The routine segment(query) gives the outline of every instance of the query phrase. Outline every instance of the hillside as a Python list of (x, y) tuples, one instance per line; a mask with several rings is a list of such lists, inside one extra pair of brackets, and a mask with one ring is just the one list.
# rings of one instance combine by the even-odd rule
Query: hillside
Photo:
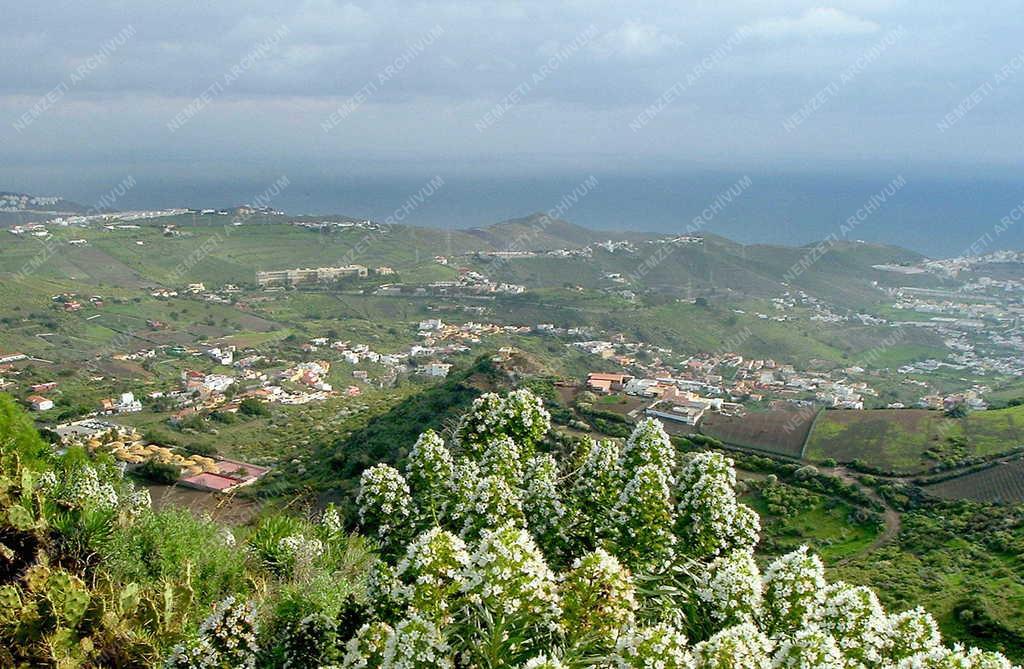
[(594, 231), (561, 219), (553, 219), (542, 213), (535, 213), (528, 216), (496, 223), (483, 228), (473, 228), (462, 231), (486, 242), (491, 247), (498, 250), (539, 251), (552, 249), (581, 247), (610, 238), (621, 238), (622, 234)]

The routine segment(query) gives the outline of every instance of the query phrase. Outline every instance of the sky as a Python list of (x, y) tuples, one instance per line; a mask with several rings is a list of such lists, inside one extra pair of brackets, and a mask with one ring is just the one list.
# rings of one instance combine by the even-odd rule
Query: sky
[[(988, 191), (1017, 181), (1024, 100), (1024, 18), (1018, 2), (860, 0), (838, 3), (780, 0), (696, 2), (496, 2), (455, 0), (431, 2), (301, 0), (289, 2), (5, 2), (0, 24), (0, 189), (64, 194), (89, 203), (130, 175), (140, 186), (124, 200), (133, 207), (174, 197), (173, 192), (237, 197), (286, 173), (294, 184), (289, 195), (360, 179), (399, 180), (405, 185), (440, 173), (453, 180), (577, 179), (595, 173), (620, 178), (706, 173), (873, 177), (864, 197), (900, 174), (912, 181), (985, 181)], [(330, 207), (331, 197), (310, 198), (309, 208)]]

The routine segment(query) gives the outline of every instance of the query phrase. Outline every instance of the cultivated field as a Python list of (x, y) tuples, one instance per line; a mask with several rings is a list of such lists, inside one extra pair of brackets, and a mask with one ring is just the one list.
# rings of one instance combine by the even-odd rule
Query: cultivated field
[(924, 487), (929, 494), (945, 499), (968, 499), (981, 502), (1009, 504), (1024, 503), (1024, 458), (1007, 463), (1000, 463), (983, 470)]
[(805, 457), (816, 462), (831, 457), (840, 462), (859, 460), (875, 468), (901, 474), (919, 473), (941, 464), (951, 464), (974, 457), (992, 455), (1010, 450), (1024, 443), (1024, 407), (1013, 407), (1008, 409), (974, 412), (964, 419), (951, 419), (936, 411), (911, 409), (905, 410), (826, 411), (817, 422), (808, 442)]
[(752, 412), (742, 417), (732, 417), (709, 412), (699, 424), (700, 432), (730, 445), (769, 452), (792, 457), (799, 457), (804, 441), (813, 422), (815, 413), (808, 411), (772, 411), (768, 412)]

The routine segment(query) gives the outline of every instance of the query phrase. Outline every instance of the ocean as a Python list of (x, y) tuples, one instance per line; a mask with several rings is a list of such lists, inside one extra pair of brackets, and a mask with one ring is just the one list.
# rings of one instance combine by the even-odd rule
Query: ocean
[[(897, 245), (937, 258), (1002, 249), (1024, 250), (1024, 184), (989, 179), (924, 177), (906, 172), (881, 172), (876, 176), (832, 174), (767, 174), (754, 171), (712, 171), (628, 175), (594, 172), (537, 177), (506, 177), (447, 176), (442, 172), (403, 177), (357, 176), (333, 179), (292, 169), (267, 172), (266, 177), (237, 179), (174, 177), (146, 178), (145, 173), (133, 172), (135, 184), (115, 205), (118, 209), (178, 207), (217, 208), (250, 202), (283, 174), (290, 182), (270, 204), (291, 214), (338, 214), (382, 220), (400, 208), (437, 175), (445, 182), (429, 197), (417, 202), (402, 222), (415, 225), (460, 228), (480, 226), (553, 209), (563, 202), (563, 219), (594, 229), (684, 233), (695, 217), (703, 217), (703, 230), (745, 243), (803, 245), (831, 236)], [(111, 177), (109, 187), (100, 179), (28, 191), (45, 194), (57, 193), (88, 206), (120, 181)], [(719, 197), (730, 190), (740, 193), (731, 199)], [(6, 190), (18, 190), (17, 184), (4, 184)], [(583, 196), (566, 198), (575, 190)], [(578, 188), (586, 181), (593, 187)]]

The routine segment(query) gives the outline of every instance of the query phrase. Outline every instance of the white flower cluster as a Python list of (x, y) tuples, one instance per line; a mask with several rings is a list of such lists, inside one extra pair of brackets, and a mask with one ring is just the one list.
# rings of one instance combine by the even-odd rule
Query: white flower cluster
[(618, 525), (614, 510), (622, 489), (622, 472), (619, 465), (620, 452), (616, 443), (609, 440), (594, 441), (587, 438), (582, 443), (583, 451), (570, 493), (575, 513), (573, 523), (579, 535), (592, 538), (596, 541), (617, 539)]
[(633, 477), (641, 466), (648, 465), (655, 465), (661, 469), (670, 485), (674, 482), (675, 456), (675, 449), (661, 422), (653, 418), (645, 418), (638, 423), (627, 440), (621, 456), (621, 465), (627, 477)]
[(392, 534), (397, 530), (406, 526), (411, 513), (411, 493), (406, 481), (397, 470), (386, 464), (377, 464), (367, 469), (361, 474), (360, 489), (357, 499), (360, 521), (364, 527), (375, 529), (378, 537), (386, 543), (392, 539)]
[(485, 445), (479, 464), (481, 477), (493, 476), (500, 478), (507, 482), (510, 487), (520, 487), (523, 482), (523, 455), (518, 445), (510, 437), (499, 437)]
[(611, 659), (616, 669), (692, 669), (694, 665), (688, 647), (686, 636), (668, 623), (661, 623), (653, 626), (629, 629), (618, 639)]
[(123, 498), (122, 507), (127, 515), (132, 518), (137, 518), (146, 512), (152, 510), (152, 500), (149, 490), (144, 488), (139, 488), (133, 490)]
[(696, 668), (701, 669), (770, 669), (772, 643), (753, 623), (743, 623), (723, 630), (693, 647)]
[(451, 669), (453, 665), (450, 647), (436, 624), (423, 616), (414, 613), (410, 617), (399, 622), (385, 642), (382, 666), (388, 669)]
[(941, 636), (935, 619), (921, 607), (889, 615), (887, 623), (889, 631), (890, 642), (889, 655), (897, 659), (906, 658), (922, 653), (926, 653), (941, 646)]
[(809, 554), (806, 545), (773, 561), (764, 573), (766, 623), (772, 632), (791, 633), (818, 619), (826, 586), (823, 563), (816, 555)]
[(752, 549), (758, 542), (760, 524), (756, 513), (737, 501), (735, 491), (735, 474), (732, 461), (721, 454), (703, 451), (692, 456), (683, 468), (680, 475), (678, 513), (680, 534), (690, 554), (700, 558), (713, 557), (730, 551)]
[(355, 635), (346, 644), (346, 652), (342, 665), (343, 669), (377, 669), (382, 666), (386, 645), (394, 633), (394, 629), (386, 623), (379, 621), (362, 625)]
[(427, 430), (418, 438), (409, 455), (406, 468), (406, 476), (414, 501), (418, 524), (423, 525), (434, 524), (442, 520), (448, 510), (450, 499), (450, 484), (454, 475), (454, 466), (452, 456), (441, 437), (432, 430)]
[(773, 666), (783, 669), (845, 669), (846, 661), (835, 639), (815, 625), (799, 629), (793, 636), (784, 637), (773, 655)]
[(700, 579), (696, 590), (698, 597), (706, 604), (710, 618), (719, 624), (733, 624), (752, 621), (760, 616), (762, 604), (762, 586), (761, 575), (751, 551), (736, 551), (727, 555), (717, 558), (709, 565), (708, 570)]
[(484, 530), (479, 543), (471, 557), (471, 566), (464, 589), (470, 600), (496, 615), (501, 614), (511, 617), (521, 617), (536, 620), (540, 626), (554, 627), (561, 613), (561, 609), (555, 576), (529, 533), (520, 527), (508, 524), (494, 529)]
[(875, 666), (881, 663), (888, 643), (888, 620), (874, 592), (863, 586), (853, 586), (843, 582), (836, 582), (826, 588), (820, 614), (821, 626), (834, 637), (843, 650), (845, 656), (867, 666)]
[(344, 530), (344, 526), (340, 514), (334, 505), (330, 503), (324, 511), (321, 519), (321, 523), (327, 536), (330, 537), (335, 537), (341, 534)]
[(457, 536), (436, 526), (421, 534), (409, 544), (406, 554), (396, 567), (395, 574), (396, 583), (394, 591), (398, 599), (408, 604), (412, 609), (440, 620), (448, 615), (453, 601), (464, 589), (470, 564), (470, 558), (464, 542)]
[[(455, 658), (467, 665), (493, 665), (496, 652), (512, 657), (507, 664), (538, 669), (592, 661), (595, 666), (662, 669), (1008, 669), (1011, 664), (1000, 654), (943, 647), (935, 620), (920, 608), (888, 616), (870, 588), (843, 583), (827, 584), (821, 560), (803, 547), (772, 561), (761, 575), (753, 554), (760, 528), (756, 512), (737, 501), (734, 462), (719, 453), (690, 454), (677, 471), (673, 446), (658, 421), (642, 420), (621, 452), (616, 442), (584, 440), (575, 456), (575, 470), (562, 475), (553, 454), (535, 452), (548, 420), (538, 399), (524, 391), (513, 396), (483, 395), (459, 426), (458, 444), (463, 454), (455, 458), (438, 435), (425, 432), (411, 452), (407, 470), (413, 491), (396, 470), (381, 464), (364, 472), (359, 499), (360, 519), (385, 537), (406, 531), (414, 503), (419, 534), (401, 552), (389, 551), (370, 573), (369, 605), (376, 623), (364, 626), (348, 644), (344, 667), (448, 667)], [(670, 587), (645, 587), (671, 574)], [(548, 566), (570, 564), (558, 578)]]
[(460, 447), (468, 453), (479, 456), (486, 444), (496, 438), (509, 437), (516, 442), (527, 456), (531, 455), (533, 448), (550, 427), (550, 415), (539, 398), (527, 389), (519, 389), (502, 396), (495, 393), (487, 393), (475, 399), (469, 411), (463, 417), (457, 430), (456, 439)]
[(905, 659), (896, 665), (896, 669), (1019, 669), (1000, 653), (992, 652), (986, 652), (976, 648), (965, 650), (962, 646), (956, 645), (953, 649), (937, 648)]
[(116, 489), (112, 484), (101, 480), (97, 471), (94, 467), (88, 464), (83, 464), (69, 473), (61, 498), (68, 503), (81, 507), (94, 507), (106, 509), (116, 509), (119, 501)]
[(450, 511), (449, 519), (451, 526), (461, 530), (463, 526), (472, 516), (473, 499), (480, 476), (479, 466), (473, 459), (461, 457), (454, 461), (453, 475), (448, 485), (451, 501), (448, 507)]
[(240, 602), (232, 595), (218, 604), (213, 613), (200, 625), (198, 639), (189, 645), (180, 644), (174, 648), (166, 663), (167, 669), (221, 669), (225, 667), (244, 669), (254, 669), (258, 653), (255, 606), (249, 602)]
[(323, 544), (318, 538), (308, 538), (300, 534), (295, 534), (281, 538), (278, 543), (278, 548), (285, 557), (294, 572), (299, 572), (310, 566), (323, 555), (325, 549)]
[(676, 539), (673, 529), (675, 519), (668, 480), (662, 467), (653, 462), (639, 467), (634, 476), (623, 489), (616, 506), (615, 515), (620, 534), (617, 546), (618, 553), (623, 560), (632, 567), (652, 567), (660, 564), (670, 557)]
[(461, 532), (463, 537), (474, 538), (485, 528), (496, 527), (505, 523), (511, 523), (522, 526), (525, 522), (519, 489), (515, 488), (504, 478), (492, 475), (480, 478), (472, 495)]
[(570, 570), (563, 578), (560, 586), (564, 626), (568, 634), (577, 638), (587, 636), (612, 642), (617, 638), (622, 630), (632, 625), (635, 611), (638, 607), (632, 575), (616, 558), (600, 548), (574, 561)]
[(546, 553), (551, 554), (556, 553), (564, 546), (566, 539), (564, 527), (567, 519), (567, 511), (558, 488), (558, 467), (552, 455), (544, 453), (533, 457), (527, 465), (526, 485), (522, 504), (528, 527)]

